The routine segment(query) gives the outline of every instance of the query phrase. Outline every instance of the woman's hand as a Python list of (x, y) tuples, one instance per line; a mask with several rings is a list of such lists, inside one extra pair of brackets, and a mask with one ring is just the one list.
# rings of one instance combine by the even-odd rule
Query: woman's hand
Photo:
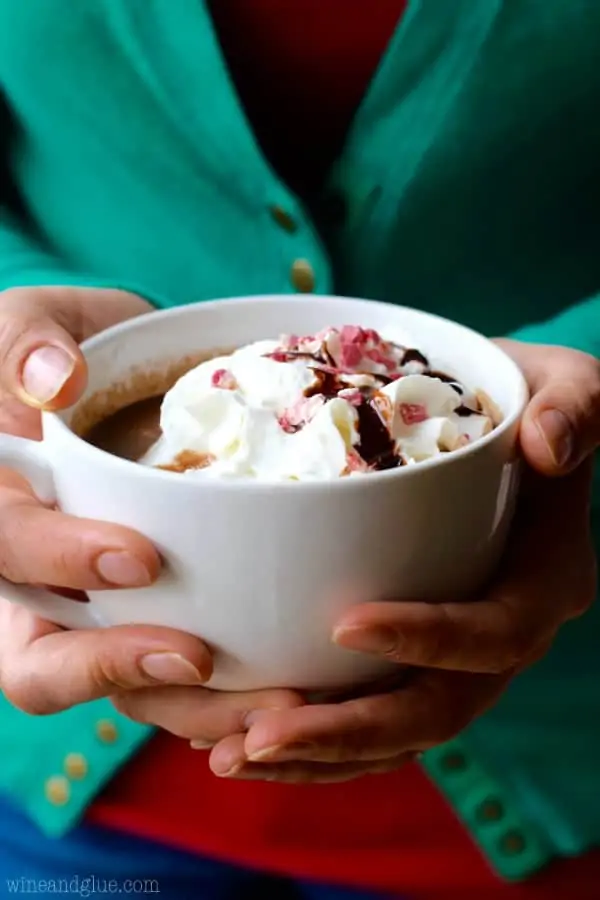
[(298, 782), (340, 781), (396, 768), (416, 753), (450, 739), (495, 702), (514, 674), (545, 654), (562, 623), (583, 613), (594, 599), (596, 587), (595, 557), (589, 531), (591, 455), (600, 442), (600, 363), (593, 357), (563, 348), (531, 346), (505, 340), (503, 346), (523, 368), (533, 394), (521, 425), (521, 448), (531, 468), (500, 574), (485, 596), (475, 603), (442, 603), (386, 602), (357, 605), (337, 623), (332, 639), (340, 646), (380, 656), (416, 668), (406, 686), (333, 705), (317, 705), (281, 712), (259, 712), (250, 718), (250, 732), (222, 740), (211, 753), (211, 767), (216, 774), (230, 777)]
[[(14, 705), (32, 714), (49, 714), (101, 697), (118, 695), (117, 704), (135, 719), (162, 726), (186, 738), (209, 743), (242, 730), (247, 713), (260, 708), (287, 708), (301, 703), (299, 696), (287, 691), (266, 691), (260, 694), (215, 694), (200, 687), (211, 675), (212, 661), (208, 650), (199, 639), (168, 628), (129, 626), (90, 631), (65, 631), (38, 618), (24, 608), (0, 599), (0, 689)], [(40, 409), (61, 409), (76, 401), (86, 383), (86, 368), (77, 342), (117, 322), (147, 312), (152, 308), (140, 298), (120, 291), (67, 288), (26, 288), (0, 293), (0, 430), (32, 438), (40, 438)], [(16, 583), (43, 584), (79, 591), (141, 586), (151, 584), (159, 574), (160, 560), (152, 544), (139, 535), (121, 526), (71, 517), (42, 506), (23, 477), (7, 469), (0, 469), (0, 574)]]

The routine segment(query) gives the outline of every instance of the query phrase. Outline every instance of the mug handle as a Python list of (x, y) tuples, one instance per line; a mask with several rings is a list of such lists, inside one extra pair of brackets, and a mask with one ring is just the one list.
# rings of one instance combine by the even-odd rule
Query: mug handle
[[(40, 617), (68, 629), (97, 628), (103, 624), (97, 614), (90, 609), (90, 604), (62, 597), (44, 588), (15, 584), (0, 576), (0, 597), (26, 607)], [(51, 505), (57, 501), (52, 470), (45, 453), (43, 442), (8, 435), (0, 434), (0, 466), (11, 468), (26, 478), (41, 502)]]

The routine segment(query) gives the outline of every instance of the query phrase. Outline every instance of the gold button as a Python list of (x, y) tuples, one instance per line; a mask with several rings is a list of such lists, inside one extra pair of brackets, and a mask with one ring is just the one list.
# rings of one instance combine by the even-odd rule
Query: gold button
[(297, 230), (297, 224), (293, 217), (284, 209), (281, 206), (275, 205), (270, 207), (270, 213), (275, 223), (285, 231), (291, 234)]
[(70, 778), (74, 780), (81, 780), (85, 778), (88, 772), (88, 764), (86, 759), (81, 753), (69, 753), (64, 761), (64, 769), (67, 775)]
[(313, 268), (307, 260), (303, 259), (298, 259), (292, 264), (291, 271), (291, 280), (292, 284), (297, 291), (304, 293), (308, 293), (314, 291), (315, 287), (315, 276)]
[(504, 815), (504, 810), (501, 804), (497, 799), (489, 798), (480, 805), (477, 810), (477, 817), (480, 822), (493, 822), (501, 820)]
[(116, 726), (112, 720), (99, 720), (96, 725), (96, 734), (100, 741), (104, 743), (111, 744), (116, 742), (118, 738), (118, 731)]
[(514, 831), (505, 834), (500, 841), (500, 849), (503, 854), (509, 856), (513, 856), (521, 854), (526, 849), (526, 841), (523, 835), (520, 832)]
[(45, 794), (48, 801), (55, 806), (62, 806), (68, 804), (70, 797), (70, 786), (68, 780), (63, 776), (52, 776), (45, 782)]

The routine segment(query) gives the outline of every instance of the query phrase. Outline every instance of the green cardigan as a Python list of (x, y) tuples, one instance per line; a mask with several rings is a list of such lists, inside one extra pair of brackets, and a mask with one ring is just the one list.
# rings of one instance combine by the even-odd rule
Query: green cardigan
[[(202, 0), (104, 0), (67, 4), (62, 0), (31, 3), (0, 0), (0, 87), (6, 101), (3, 158), (12, 183), (0, 211), (0, 286), (65, 283), (122, 286), (163, 307), (218, 296), (311, 289), (377, 298), (421, 307), (458, 319), (489, 334), (517, 333), (529, 340), (566, 344), (597, 354), (600, 347), (600, 203), (600, 3), (581, 0), (412, 0), (363, 102), (328, 189), (345, 213), (331, 223), (328, 250), (300, 200), (277, 178), (260, 151), (231, 82)], [(523, 879), (555, 855), (579, 854), (600, 839), (600, 770), (600, 623), (598, 611), (566, 627), (548, 658), (517, 680), (497, 707), (454, 742), (429, 753), (424, 764), (498, 872), (508, 879)], [(50, 718), (31, 719), (0, 700), (0, 728), (3, 744), (0, 790), (11, 793), (48, 834), (61, 835), (77, 821), (100, 788), (152, 733), (116, 714), (108, 702), (96, 702)]]

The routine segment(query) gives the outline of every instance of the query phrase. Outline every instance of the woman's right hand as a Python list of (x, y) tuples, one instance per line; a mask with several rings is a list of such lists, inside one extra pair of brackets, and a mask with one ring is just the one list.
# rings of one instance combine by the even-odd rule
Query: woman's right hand
[[(295, 693), (281, 690), (242, 694), (220, 694), (198, 688), (211, 676), (212, 664), (210, 652), (200, 639), (172, 629), (146, 626), (122, 626), (91, 631), (66, 631), (0, 598), (0, 689), (11, 703), (31, 714), (49, 714), (102, 697), (116, 697), (117, 706), (132, 718), (162, 727), (192, 741), (209, 744), (245, 729), (246, 715), (256, 709), (293, 707), (303, 703)], [(65, 408), (77, 400), (86, 383), (86, 366), (77, 343), (119, 321), (151, 311), (151, 307), (137, 296), (116, 290), (68, 288), (20, 288), (0, 293), (0, 431), (36, 439), (41, 437), (40, 410)], [(157, 551), (145, 538), (122, 526), (72, 517), (43, 506), (25, 480), (14, 471), (0, 468), (0, 575), (15, 583), (44, 585), (79, 591), (150, 585), (158, 576), (161, 564)]]

